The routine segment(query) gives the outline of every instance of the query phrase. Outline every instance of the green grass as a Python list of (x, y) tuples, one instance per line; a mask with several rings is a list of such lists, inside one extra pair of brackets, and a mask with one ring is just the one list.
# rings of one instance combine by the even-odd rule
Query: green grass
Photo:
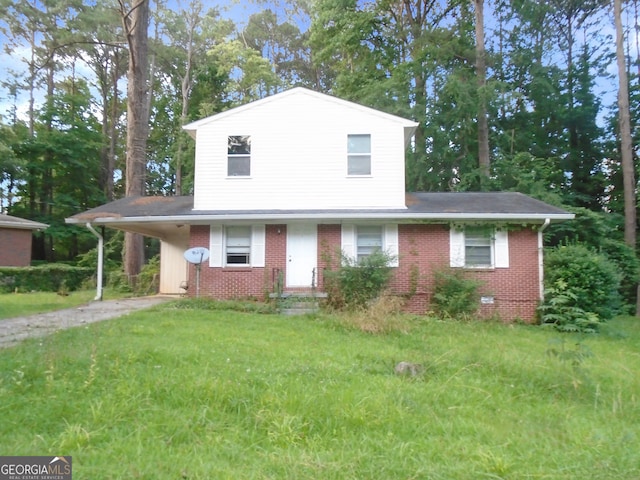
[[(460, 323), (413, 317), (407, 333), (368, 334), (347, 327), (336, 317), (291, 317), (224, 310), (177, 308), (189, 304), (180, 301), (111, 321), (65, 331), (0, 352), (0, 451), (4, 455), (73, 455), (74, 478), (113, 479), (640, 479), (640, 325), (636, 319), (618, 319), (597, 336), (583, 337), (593, 355), (575, 367), (546, 353), (559, 334), (537, 327), (491, 323)], [(423, 364), (425, 372), (417, 377), (401, 377), (392, 373), (395, 363), (403, 360)], [(567, 349), (571, 352), (577, 337), (565, 336)]]
[[(0, 294), (0, 320), (15, 317), (41, 313), (79, 306), (87, 303), (93, 300), (95, 296), (95, 290), (79, 291), (70, 292), (68, 296), (61, 296), (54, 292), (11, 293), (7, 294)], [(105, 291), (104, 295), (105, 299), (111, 298), (115, 298), (115, 294)]]

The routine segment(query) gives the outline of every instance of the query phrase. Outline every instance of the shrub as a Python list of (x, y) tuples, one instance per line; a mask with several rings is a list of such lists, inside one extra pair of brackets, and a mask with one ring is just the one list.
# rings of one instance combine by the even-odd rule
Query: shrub
[[(586, 246), (581, 244), (561, 246), (548, 250), (545, 255), (545, 281), (547, 289), (559, 287), (558, 280), (563, 282), (562, 294), (568, 294), (573, 300), (571, 306), (577, 307), (586, 312), (594, 312), (601, 320), (607, 320), (619, 313), (621, 306), (621, 297), (619, 289), (621, 277), (615, 264), (604, 255), (598, 253)], [(552, 300), (547, 298), (547, 302)]]
[(635, 312), (636, 292), (637, 287), (640, 276), (640, 264), (633, 248), (621, 241), (613, 239), (604, 239), (599, 246), (599, 251), (605, 255), (615, 266), (616, 271), (620, 274), (620, 286), (619, 290), (622, 301), (627, 307), (628, 313)]
[(541, 322), (546, 325), (553, 325), (558, 331), (567, 332), (571, 332), (594, 333), (598, 331), (601, 320), (595, 312), (588, 312), (576, 305), (577, 295), (570, 291), (567, 284), (564, 280), (557, 280), (556, 285), (545, 290), (545, 301), (539, 306), (538, 311), (540, 315)]
[(466, 277), (464, 272), (451, 269), (448, 269), (435, 272), (435, 281), (434, 292), (432, 300), (437, 314), (451, 318), (463, 318), (476, 312), (478, 308), (480, 299), (479, 288), (482, 282)]
[(392, 273), (390, 265), (394, 258), (385, 252), (377, 251), (357, 261), (345, 255), (342, 255), (342, 264), (336, 271), (326, 271), (325, 276), (326, 288), (328, 295), (327, 303), (332, 307), (339, 309), (351, 309), (366, 308), (370, 301), (380, 296), (388, 284)]
[(123, 293), (131, 293), (135, 295), (146, 295), (157, 292), (159, 285), (160, 263), (159, 254), (149, 260), (142, 268), (140, 273), (130, 280), (126, 274), (121, 271), (115, 271), (110, 273), (108, 277), (108, 285), (116, 291)]
[(633, 247), (626, 245), (619, 227), (622, 222), (621, 216), (608, 212), (596, 212), (580, 207), (565, 207), (576, 215), (575, 219), (551, 225), (545, 232), (545, 243), (554, 246), (578, 243), (606, 256), (610, 261), (614, 263), (621, 279), (619, 291), (623, 302), (628, 308), (635, 309), (636, 297), (636, 289), (640, 273), (640, 264)]
[(88, 279), (94, 274), (94, 269), (90, 268), (78, 267), (58, 263), (54, 264), (47, 264), (35, 267), (6, 267), (0, 268), (0, 292), (6, 293), (16, 291), (24, 291), (56, 292), (61, 290), (72, 291), (76, 290)]

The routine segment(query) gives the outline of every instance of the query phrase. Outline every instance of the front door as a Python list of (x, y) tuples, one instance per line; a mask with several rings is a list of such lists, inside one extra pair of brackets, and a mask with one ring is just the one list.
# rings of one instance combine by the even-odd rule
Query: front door
[(313, 224), (291, 224), (287, 226), (287, 254), (286, 287), (311, 287), (313, 282), (317, 284), (317, 272), (315, 272), (317, 265), (317, 225)]

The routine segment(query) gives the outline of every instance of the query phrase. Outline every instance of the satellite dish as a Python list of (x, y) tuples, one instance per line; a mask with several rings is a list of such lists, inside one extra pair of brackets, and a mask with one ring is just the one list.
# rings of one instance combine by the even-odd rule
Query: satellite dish
[(189, 249), (184, 252), (184, 258), (190, 263), (198, 265), (205, 261), (209, 259), (210, 254), (208, 249), (204, 247), (194, 247)]

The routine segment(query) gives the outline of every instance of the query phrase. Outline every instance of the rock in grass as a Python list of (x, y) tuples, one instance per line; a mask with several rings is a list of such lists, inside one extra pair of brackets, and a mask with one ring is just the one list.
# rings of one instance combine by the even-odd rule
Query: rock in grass
[(422, 365), (414, 363), (406, 362), (402, 361), (396, 365), (394, 370), (397, 375), (410, 376), (416, 376), (420, 374), (423, 369)]

